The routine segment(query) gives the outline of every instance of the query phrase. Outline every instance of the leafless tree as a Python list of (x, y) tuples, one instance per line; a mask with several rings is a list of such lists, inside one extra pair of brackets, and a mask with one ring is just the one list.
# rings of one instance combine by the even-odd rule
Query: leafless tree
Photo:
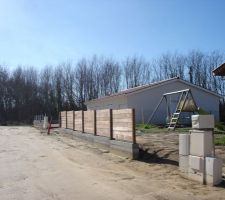
[(136, 87), (143, 84), (151, 82), (150, 81), (150, 64), (147, 62), (141, 57), (140, 58), (135, 56), (133, 57), (128, 57), (123, 64), (126, 87), (129, 88)]
[(72, 66), (72, 63), (68, 62), (60, 64), (62, 71), (63, 86), (64, 98), (65, 96), (64, 101), (66, 101), (66, 106), (68, 107), (67, 109), (71, 108), (69, 109), (77, 110), (76, 100), (75, 91), (75, 75), (74, 70)]
[(212, 76), (212, 73), (213, 69), (214, 69), (221, 64), (222, 64), (223, 60), (224, 57), (222, 53), (218, 51), (213, 51), (208, 55), (207, 60), (208, 61), (207, 64), (208, 64), (207, 71), (208, 79), (207, 83), (207, 88), (213, 91), (217, 92), (221, 94), (224, 94), (224, 82), (220, 77)]
[(101, 94), (99, 95), (110, 95), (110, 94), (118, 92), (120, 87), (121, 75), (122, 72), (120, 67), (119, 63), (114, 61), (111, 59), (104, 59), (101, 63), (100, 78), (100, 88)]
[(197, 50), (194, 50), (190, 52), (187, 57), (187, 64), (189, 68), (189, 72), (190, 82), (200, 86), (204, 85), (202, 81), (203, 79), (201, 77), (202, 74), (201, 73), (204, 68), (204, 55), (201, 51)]
[(6, 121), (7, 119), (7, 111), (10, 105), (8, 105), (12, 102), (10, 102), (11, 98), (9, 94), (8, 96), (9, 88), (6, 86), (8, 85), (9, 73), (6, 68), (5, 66), (1, 66), (0, 64), (0, 121)]
[(219, 77), (212, 76), (212, 70), (221, 64), (224, 60), (224, 54), (219, 51), (214, 51), (207, 53), (197, 50), (193, 50), (187, 54), (171, 53), (166, 53), (156, 59), (152, 59), (150, 63), (143, 58), (135, 56), (131, 57), (127, 57), (124, 61), (118, 61), (112, 58), (106, 57), (97, 57), (96, 55), (89, 59), (85, 58), (81, 59), (75, 65), (68, 61), (55, 66), (46, 66), (40, 70), (36, 70), (36, 68), (31, 66), (19, 66), (13, 70), (9, 70), (0, 64), (0, 122), (8, 120), (26, 122), (31, 122), (33, 115), (43, 113), (57, 117), (59, 110), (72, 110), (86, 109), (85, 101), (119, 92), (121, 89), (134, 87), (152, 82), (174, 77), (178, 76), (192, 83), (224, 95), (225, 93), (225, 82)]
[(75, 87), (77, 99), (78, 105), (80, 108), (85, 109), (85, 105), (84, 103), (86, 99), (85, 88), (86, 83), (87, 65), (87, 60), (84, 58), (79, 61), (78, 61), (77, 65), (75, 69), (75, 77), (76, 75), (75, 83)]

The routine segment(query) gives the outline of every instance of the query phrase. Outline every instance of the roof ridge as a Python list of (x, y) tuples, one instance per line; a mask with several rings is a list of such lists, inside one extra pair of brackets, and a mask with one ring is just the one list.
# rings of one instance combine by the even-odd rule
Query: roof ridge
[(123, 91), (133, 90), (132, 89), (136, 90), (145, 88), (151, 86), (158, 84), (159, 84), (169, 81), (177, 79), (179, 79), (179, 77), (174, 77), (172, 78), (166, 79), (154, 82), (143, 85), (138, 86), (131, 88), (129, 88)]
[(150, 87), (164, 83), (168, 81), (170, 81), (180, 79), (179, 77), (172, 77), (174, 78), (170, 78), (168, 79), (162, 80), (155, 82), (150, 83), (143, 85), (138, 86), (131, 88), (127, 88), (129, 89), (122, 90), (118, 92), (107, 96), (103, 96), (96, 99), (93, 99), (85, 102), (97, 101), (95, 100), (100, 100), (116, 96), (124, 95), (137, 91), (148, 88), (149, 87)]
[(186, 80), (182, 79), (179, 79), (184, 82), (185, 82), (185, 83), (193, 86), (205, 91), (214, 95), (218, 96), (222, 98), (224, 96), (216, 92), (211, 90), (198, 85), (190, 82)]

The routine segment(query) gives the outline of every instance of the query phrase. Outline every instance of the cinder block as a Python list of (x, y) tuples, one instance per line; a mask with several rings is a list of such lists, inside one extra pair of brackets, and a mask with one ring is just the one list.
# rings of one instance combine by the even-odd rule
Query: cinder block
[(189, 169), (188, 174), (188, 178), (192, 180), (196, 181), (202, 184), (204, 184), (204, 176), (203, 172), (199, 172), (199, 171), (193, 169)]
[(189, 167), (194, 170), (196, 170), (202, 172), (204, 169), (204, 160), (203, 158), (198, 156), (194, 156), (190, 155), (189, 158)]
[(181, 172), (188, 173), (189, 165), (189, 156), (187, 155), (188, 156), (180, 155), (179, 156), (179, 168)]
[(195, 129), (207, 129), (214, 128), (215, 124), (214, 120), (214, 116), (212, 115), (192, 115), (192, 128)]
[(179, 134), (179, 154), (181, 155), (188, 156), (190, 153), (190, 134)]
[(196, 156), (206, 157), (207, 156), (209, 157), (213, 155), (213, 135), (212, 131), (207, 131), (195, 130), (191, 130), (190, 141), (190, 154)]
[(46, 116), (44, 116), (43, 127), (43, 129), (47, 129), (48, 125), (48, 117)]
[(206, 159), (206, 184), (212, 185), (216, 185), (220, 183), (222, 180), (222, 169), (223, 161), (221, 159), (217, 158), (209, 157), (204, 158)]
[(206, 175), (206, 184), (209, 185), (214, 186), (220, 184), (222, 181), (222, 177), (218, 178), (218, 177), (215, 178), (214, 176)]
[(205, 158), (206, 160), (206, 174), (211, 175), (215, 175), (220, 174), (218, 175), (222, 176), (222, 166), (223, 162), (222, 159), (211, 157), (207, 157)]

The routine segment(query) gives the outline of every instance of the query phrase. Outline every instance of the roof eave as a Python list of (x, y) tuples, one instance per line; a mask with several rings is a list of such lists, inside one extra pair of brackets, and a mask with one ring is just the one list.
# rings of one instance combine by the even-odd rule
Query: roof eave
[[(99, 101), (103, 101), (116, 97), (124, 96), (127, 97), (129, 95), (135, 94), (139, 92), (143, 91), (150, 88), (153, 88), (159, 85), (162, 85), (168, 82), (169, 80), (169, 82), (174, 81), (180, 79), (179, 77), (175, 77), (165, 80), (163, 80), (158, 82), (145, 85), (141, 86), (137, 86), (140, 87), (144, 87), (137, 90), (129, 92), (131, 91), (129, 91), (121, 93), (115, 94), (110, 95), (112, 96), (105, 96), (100, 98), (94, 99), (83, 103), (86, 105), (89, 103), (91, 103)], [(132, 89), (133, 88), (130, 88), (126, 90)]]
[(222, 64), (218, 67), (212, 71), (213, 75), (216, 76), (225, 76), (225, 63)]
[(106, 101), (113, 98), (123, 97), (127, 97), (127, 94), (123, 93), (124, 94), (120, 94), (111, 96), (107, 96), (100, 98), (94, 99), (89, 101), (85, 101), (84, 104), (87, 105), (87, 104), (101, 101)]
[(180, 79), (180, 81), (193, 87), (195, 87), (206, 92), (211, 94), (212, 95), (219, 97), (219, 98), (223, 98), (224, 96), (221, 95), (209, 90), (197, 85), (191, 83), (187, 81)]
[[(150, 87), (151, 89), (154, 88), (164, 85), (168, 83), (168, 81), (171, 82), (179, 81), (190, 86), (195, 87), (206, 92), (210, 94), (219, 97), (217, 98), (221, 98), (225, 97), (214, 92), (209, 90), (196, 85), (184, 80), (180, 79), (179, 77), (175, 77), (175, 78), (168, 80), (164, 82), (158, 83), (160, 84), (153, 85)], [(126, 93), (118, 94), (119, 95), (106, 96), (98, 99), (94, 99), (86, 102), (85, 103), (86, 106), (87, 104), (101, 101), (107, 101), (108, 99), (122, 97), (127, 97), (137, 93), (142, 92), (149, 89), (149, 87), (145, 87), (147, 88), (142, 88), (142, 89)]]

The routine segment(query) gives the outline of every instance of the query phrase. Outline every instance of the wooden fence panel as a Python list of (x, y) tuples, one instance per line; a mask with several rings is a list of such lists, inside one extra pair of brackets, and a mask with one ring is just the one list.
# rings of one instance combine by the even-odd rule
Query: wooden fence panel
[(110, 110), (108, 109), (106, 110), (96, 110), (96, 134), (100, 136), (103, 136), (110, 137), (111, 122), (110, 119)]
[(113, 125), (113, 138), (117, 140), (132, 141), (134, 141), (133, 135), (135, 138), (134, 133), (134, 122), (135, 124), (133, 117), (133, 109), (122, 109), (120, 110), (114, 110), (112, 111)]
[(61, 126), (62, 128), (66, 128), (66, 111), (62, 111), (64, 112), (61, 112)]
[(75, 120), (74, 124), (75, 126), (75, 130), (77, 130), (83, 132), (83, 111), (76, 111), (74, 112)]
[(94, 134), (95, 132), (95, 111), (93, 110), (87, 110), (89, 111), (84, 111), (84, 132), (89, 133), (90, 133)]
[(107, 109), (103, 110), (99, 110), (95, 111), (91, 110), (87, 111), (65, 111), (61, 112), (61, 120), (62, 128), (68, 128), (83, 132), (94, 134), (96, 135), (109, 137), (111, 139), (121, 140), (126, 141), (130, 141), (136, 144), (135, 125), (135, 116), (134, 109), (124, 109), (116, 110)]
[(72, 129), (73, 129), (73, 111), (67, 111), (67, 128)]

